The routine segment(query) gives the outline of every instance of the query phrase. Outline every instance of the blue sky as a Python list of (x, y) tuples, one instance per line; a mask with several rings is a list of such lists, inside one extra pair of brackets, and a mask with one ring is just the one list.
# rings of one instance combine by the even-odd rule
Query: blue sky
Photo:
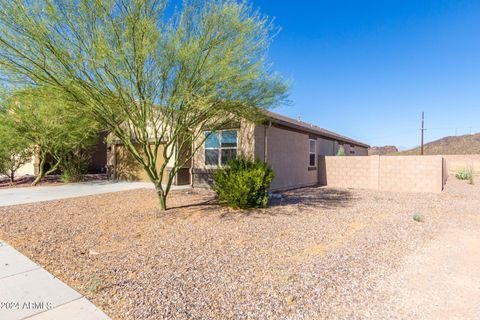
[(346, 1), (339, 0), (323, 1), (288, 1), (252, 0), (253, 5), (275, 20), (282, 29), (271, 47), (270, 56), (276, 70), (293, 81), (290, 98), (294, 105), (278, 108), (277, 112), (307, 121), (373, 145), (393, 144), (410, 148), (419, 144), (421, 111), (426, 111), (426, 140), (430, 141), (448, 135), (463, 134), (480, 131), (480, 1), (424, 1), (420, 0)]

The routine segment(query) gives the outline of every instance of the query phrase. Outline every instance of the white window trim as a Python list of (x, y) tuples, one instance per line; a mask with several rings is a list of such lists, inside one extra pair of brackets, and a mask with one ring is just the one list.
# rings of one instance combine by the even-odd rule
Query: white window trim
[[(206, 140), (204, 143), (204, 164), (205, 168), (215, 168), (222, 167), (221, 162), (221, 150), (237, 150), (237, 157), (238, 155), (238, 150), (239, 134), (239, 130), (240, 129), (237, 128), (233, 129), (225, 129), (214, 131), (204, 131), (204, 135), (205, 134), (213, 132), (219, 133), (219, 147), (217, 148), (207, 148), (205, 144)], [(237, 132), (236, 137), (236, 147), (223, 147), (221, 146), (222, 142), (222, 132), (225, 131), (235, 131)], [(217, 165), (205, 164), (206, 159), (205, 154), (205, 150), (218, 150), (218, 161)]]
[[(308, 148), (309, 152), (308, 161), (308, 167), (311, 168), (315, 168), (317, 165), (317, 140), (315, 139), (309, 139), (308, 142)], [(313, 154), (314, 154), (315, 162), (314, 160), (314, 165), (310, 165), (310, 155)], [(310, 149), (310, 145), (313, 140), (314, 144), (314, 150), (313, 153)]]

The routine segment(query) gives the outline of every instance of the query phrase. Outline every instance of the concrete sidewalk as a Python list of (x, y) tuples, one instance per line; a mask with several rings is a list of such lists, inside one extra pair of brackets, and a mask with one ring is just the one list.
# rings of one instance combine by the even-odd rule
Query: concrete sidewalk
[(71, 288), (23, 255), (10, 246), (0, 240), (0, 319), (4, 320), (23, 319), (41, 320), (50, 319), (65, 319), (92, 320), (111, 319), (80, 294)]
[[(0, 207), (5, 206), (55, 200), (92, 195), (113, 192), (123, 191), (144, 188), (153, 188), (153, 184), (145, 182), (123, 182), (101, 181), (92, 181), (94, 182), (76, 183), (55, 186), (33, 187), (0, 189)], [(172, 186), (172, 190), (184, 188), (191, 188), (188, 184), (187, 186)]]

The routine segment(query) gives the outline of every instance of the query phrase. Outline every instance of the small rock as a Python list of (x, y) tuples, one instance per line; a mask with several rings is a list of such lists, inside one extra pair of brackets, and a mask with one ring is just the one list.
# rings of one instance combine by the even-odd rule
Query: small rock
[(288, 306), (293, 306), (291, 305), (295, 304), (295, 297), (294, 297), (291, 295), (290, 295), (286, 297), (285, 300)]
[(94, 255), (99, 255), (100, 253), (94, 250), (90, 249), (89, 251), (89, 255), (96, 256)]

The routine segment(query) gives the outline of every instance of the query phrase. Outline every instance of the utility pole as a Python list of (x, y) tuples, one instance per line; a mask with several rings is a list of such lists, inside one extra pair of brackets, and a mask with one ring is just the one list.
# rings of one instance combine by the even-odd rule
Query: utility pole
[(422, 120), (421, 137), (421, 155), (424, 155), (424, 130), (425, 132), (424, 123), (424, 112), (422, 112)]

